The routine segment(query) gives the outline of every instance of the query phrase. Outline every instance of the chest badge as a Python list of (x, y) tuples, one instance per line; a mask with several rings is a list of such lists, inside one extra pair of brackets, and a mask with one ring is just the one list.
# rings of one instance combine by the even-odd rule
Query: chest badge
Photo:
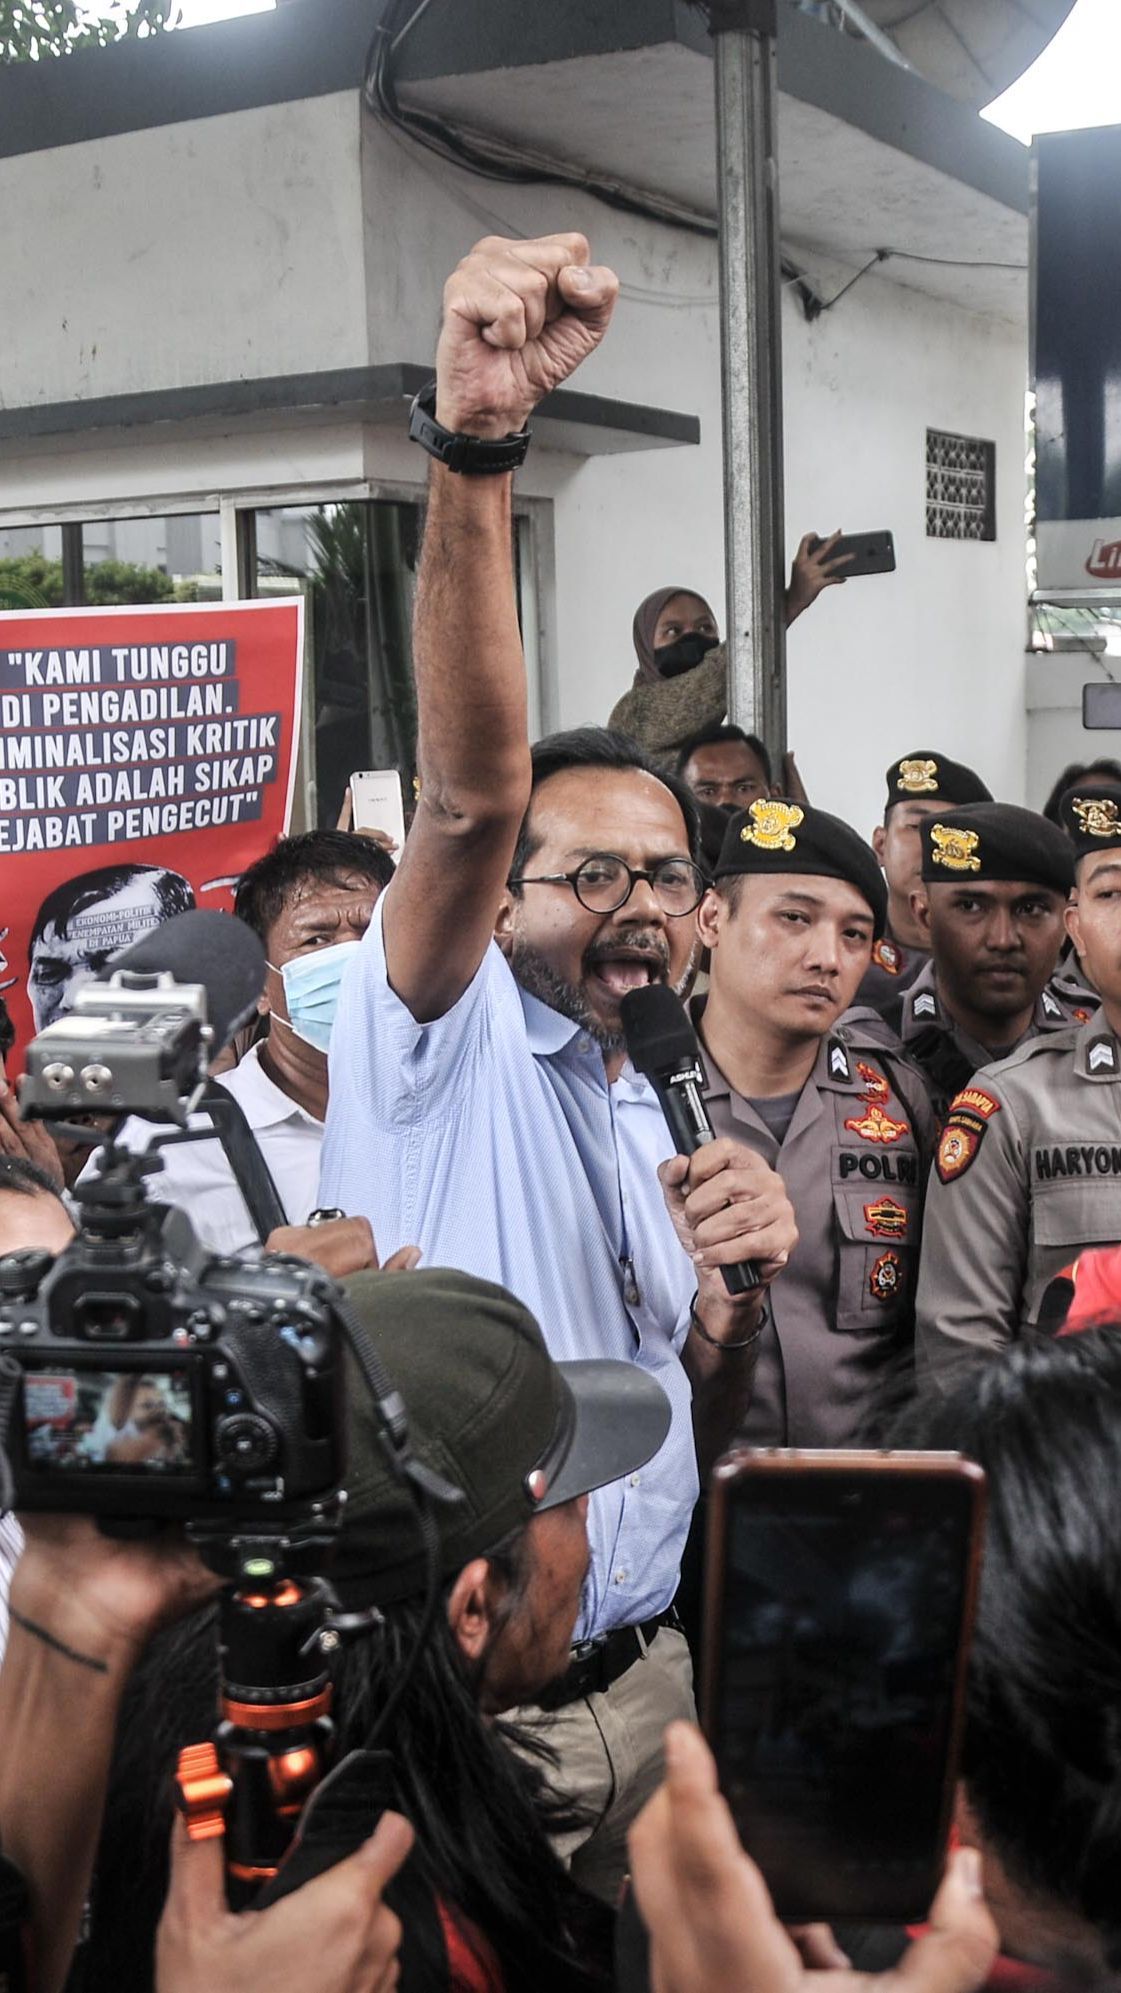
[(771, 799), (760, 799), (751, 804), (748, 812), (751, 822), (740, 829), (741, 840), (767, 851), (794, 851), (797, 842), (793, 833), (804, 820), (804, 812), (800, 806)]
[(937, 792), (937, 764), (935, 760), (926, 758), (907, 758), (899, 763), (896, 788), (908, 794), (928, 794)]
[(1081, 1024), (1088, 1022), (1093, 1013), (1085, 1008), (1078, 1007), (1072, 1010), (1072, 1016), (1073, 1020)]
[(977, 832), (934, 823), (930, 831), (933, 863), (956, 872), (980, 872), (982, 859), (977, 854), (980, 838)]
[(857, 1071), (864, 1084), (861, 1097), (869, 1103), (884, 1105), (890, 1097), (890, 1088), (886, 1078), (866, 1062), (858, 1060)]
[(902, 966), (901, 952), (895, 944), (887, 940), (879, 940), (873, 946), (871, 960), (874, 965), (890, 976), (899, 976)]
[(844, 1129), (873, 1144), (887, 1146), (895, 1143), (909, 1132), (907, 1123), (893, 1119), (885, 1113), (879, 1104), (873, 1103), (862, 1116), (856, 1116), (845, 1121)]
[(903, 1268), (898, 1254), (892, 1251), (885, 1251), (876, 1260), (869, 1275), (868, 1286), (872, 1299), (883, 1306), (897, 1300), (903, 1286)]
[(889, 1239), (904, 1240), (908, 1232), (908, 1210), (888, 1195), (862, 1207), (866, 1227), (873, 1237)]

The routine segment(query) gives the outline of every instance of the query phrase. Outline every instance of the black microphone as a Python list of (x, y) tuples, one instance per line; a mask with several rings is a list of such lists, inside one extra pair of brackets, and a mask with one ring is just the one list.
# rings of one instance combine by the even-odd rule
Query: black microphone
[[(628, 991), (621, 1000), (620, 1011), (628, 1054), (637, 1071), (649, 1079), (660, 1101), (677, 1153), (689, 1156), (716, 1138), (702, 1096), (704, 1077), (696, 1035), (683, 1004), (666, 985), (653, 984)], [(728, 1293), (736, 1298), (760, 1286), (761, 1274), (756, 1263), (749, 1261), (722, 1266), (721, 1271)]]
[(234, 916), (212, 909), (192, 909), (165, 920), (111, 959), (98, 979), (105, 982), (119, 970), (143, 973), (166, 972), (177, 982), (204, 985), (207, 999), (207, 1020), (213, 1032), (211, 1059), (255, 1014), (258, 999), (264, 987), (267, 965), (263, 947), (254, 931)]

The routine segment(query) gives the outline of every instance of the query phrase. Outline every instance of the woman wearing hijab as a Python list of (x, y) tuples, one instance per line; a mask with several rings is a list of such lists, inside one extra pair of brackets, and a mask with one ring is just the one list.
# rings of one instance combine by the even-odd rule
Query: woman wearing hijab
[[(702, 729), (723, 719), (727, 710), (727, 655), (710, 605), (694, 591), (679, 585), (656, 590), (639, 605), (632, 626), (638, 667), (632, 687), (610, 713), (609, 727), (630, 734), (658, 761), (672, 767), (683, 743)], [(807, 534), (798, 546), (784, 600), (786, 627), (814, 601), (823, 588), (844, 582), (829, 558), (840, 532), (823, 541)]]

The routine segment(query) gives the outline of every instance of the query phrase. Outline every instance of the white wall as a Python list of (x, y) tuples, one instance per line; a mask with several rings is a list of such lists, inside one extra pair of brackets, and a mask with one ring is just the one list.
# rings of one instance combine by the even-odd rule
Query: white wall
[[(536, 448), (519, 480), (525, 494), (553, 499), (557, 580), (550, 716), (561, 724), (604, 718), (633, 673), (629, 620), (639, 599), (666, 581), (689, 583), (723, 609), (718, 328), (714, 244), (549, 188), (497, 187), (442, 164), (364, 118), (353, 92), (0, 161), (0, 240), (7, 297), (24, 296), (5, 357), (8, 405), (431, 356), (443, 278), (479, 234), (582, 228), (624, 281), (615, 327), (578, 382), (588, 391), (699, 414), (702, 445), (581, 460)], [(830, 591), (790, 634), (790, 733), (811, 796), (867, 831), (880, 815), (883, 767), (906, 749), (933, 746), (976, 765), (999, 796), (1022, 800), (1025, 782), (1023, 484), (1024, 333), (871, 277), (811, 326), (789, 292), (783, 305), (789, 545), (805, 530), (893, 528), (900, 572)], [(136, 498), (289, 490), (313, 479), (421, 481), (420, 455), (395, 435), (314, 428), (240, 436), (215, 424), (212, 436), (120, 434), (114, 447), (22, 446), (0, 462), (0, 524), (75, 500), (105, 510)], [(927, 423), (995, 439), (998, 470), (996, 545), (927, 541), (924, 524), (924, 434)]]

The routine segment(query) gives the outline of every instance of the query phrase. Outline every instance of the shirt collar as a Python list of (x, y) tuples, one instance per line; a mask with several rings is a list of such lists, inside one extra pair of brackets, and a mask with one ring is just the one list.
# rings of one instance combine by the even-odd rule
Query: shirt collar
[(581, 1031), (581, 1026), (523, 988), (519, 982), (518, 989), (524, 1013), (529, 1047), (534, 1057), (546, 1057), (556, 1054), (572, 1041)]
[(278, 1125), (287, 1120), (301, 1120), (322, 1133), (323, 1124), (279, 1088), (268, 1076), (260, 1064), (261, 1042), (250, 1047), (229, 1075), (220, 1076), (242, 1109), (249, 1127), (255, 1131)]

